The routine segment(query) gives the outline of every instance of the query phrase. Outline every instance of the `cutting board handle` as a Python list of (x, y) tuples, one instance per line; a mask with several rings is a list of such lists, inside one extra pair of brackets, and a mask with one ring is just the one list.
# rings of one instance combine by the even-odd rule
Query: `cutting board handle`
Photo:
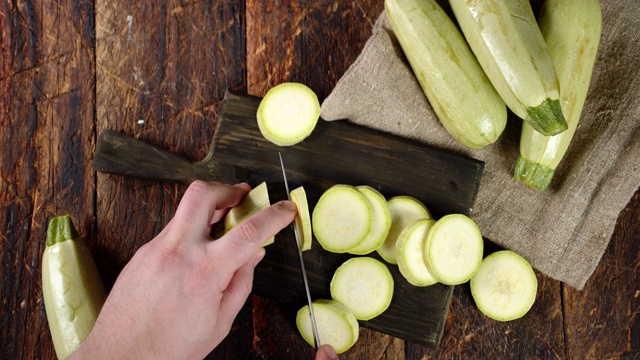
[(152, 145), (109, 129), (104, 129), (99, 133), (92, 165), (95, 170), (112, 174), (129, 176), (153, 180), (172, 182), (177, 182), (188, 184), (198, 179), (211, 180), (206, 168), (198, 163), (190, 163), (184, 159)]

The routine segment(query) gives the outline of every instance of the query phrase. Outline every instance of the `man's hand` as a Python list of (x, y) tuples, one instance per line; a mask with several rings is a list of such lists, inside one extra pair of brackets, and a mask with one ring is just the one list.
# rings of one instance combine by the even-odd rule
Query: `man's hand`
[(229, 208), (236, 206), (251, 189), (247, 184), (239, 184), (234, 186), (196, 181), (187, 189), (174, 217), (154, 239), (140, 248), (123, 270), (113, 287), (90, 335), (71, 358), (110, 359), (134, 358), (139, 359), (202, 359), (222, 341), (230, 331), (232, 323), (251, 292), (254, 268), (266, 252), (261, 245), (293, 221), (296, 213), (296, 205), (289, 201), (280, 202), (254, 215), (217, 240), (210, 238), (212, 226), (224, 217)]

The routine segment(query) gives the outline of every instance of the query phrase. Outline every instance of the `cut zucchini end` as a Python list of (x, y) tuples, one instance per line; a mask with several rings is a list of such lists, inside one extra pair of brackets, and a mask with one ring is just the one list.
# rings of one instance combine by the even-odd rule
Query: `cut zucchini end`
[[(358, 339), (359, 333), (359, 325), (356, 318), (347, 307), (337, 301), (333, 300), (320, 299), (312, 302), (319, 337), (321, 344), (330, 344), (335, 350), (337, 354), (343, 353), (352, 347)], [(296, 318), (296, 323), (298, 330), (306, 342), (315, 347), (314, 334), (310, 317), (309, 305), (306, 305), (298, 311)]]
[(397, 256), (399, 271), (410, 284), (421, 287), (437, 284), (437, 280), (427, 268), (424, 256), (425, 252), (426, 237), (430, 229), (436, 222), (431, 219), (416, 221), (406, 228), (401, 234), (397, 244)]
[(484, 259), (477, 273), (471, 278), (470, 285), (473, 298), (479, 310), (487, 316), (497, 321), (510, 321), (523, 317), (530, 309), (535, 301), (538, 283), (535, 273), (527, 260), (509, 249), (493, 253)]
[(540, 190), (546, 190), (550, 184), (553, 178), (555, 170), (551, 168), (527, 159), (522, 155), (519, 155), (514, 172), (514, 179), (525, 184), (529, 188), (534, 188)]
[(330, 285), (330, 292), (333, 299), (346, 306), (358, 320), (369, 320), (374, 318), (387, 310), (391, 302), (393, 296), (394, 280), (387, 266), (381, 262), (371, 257), (356, 257), (348, 260), (341, 265), (335, 272)]
[(352, 186), (339, 184), (331, 187), (323, 193), (313, 211), (311, 220), (313, 232), (318, 242), (325, 250), (336, 253), (344, 253), (356, 247), (363, 242), (371, 231), (372, 223), (372, 209), (366, 198)]
[(462, 214), (450, 214), (439, 219), (431, 228), (428, 234), (425, 249), (425, 260), (430, 273), (441, 283), (447, 285), (457, 285), (467, 282), (477, 271), (482, 261), (484, 243), (480, 230), (475, 222), (467, 216)]
[(64, 215), (60, 216), (57, 216), (51, 219), (48, 226), (47, 233), (46, 242), (46, 246), (51, 246), (58, 243), (68, 240), (73, 240), (79, 237), (79, 234), (76, 229), (70, 216), (71, 215)]
[(316, 94), (310, 88), (303, 84), (287, 82), (278, 85), (269, 90), (259, 105), (256, 115), (259, 128), (265, 139), (279, 146), (287, 146), (294, 145), (302, 141), (312, 133), (320, 116), (320, 104)]
[[(241, 202), (241, 203), (229, 210), (223, 221), (224, 229), (224, 234), (230, 231), (240, 223), (256, 213), (270, 206), (270, 202), (268, 188), (266, 182), (263, 182), (250, 191)], [(265, 246), (274, 243), (275, 239), (276, 238), (272, 237), (262, 246)]]
[(568, 129), (568, 125), (562, 112), (560, 103), (558, 99), (553, 100), (548, 98), (536, 107), (527, 107), (527, 113), (526, 122), (537, 131), (546, 136), (551, 136), (559, 134)]

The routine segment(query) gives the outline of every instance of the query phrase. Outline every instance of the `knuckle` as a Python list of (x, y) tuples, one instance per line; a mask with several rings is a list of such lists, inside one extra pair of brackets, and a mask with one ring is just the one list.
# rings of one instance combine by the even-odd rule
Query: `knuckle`
[(249, 220), (244, 221), (237, 226), (237, 231), (240, 238), (246, 243), (252, 245), (260, 243), (260, 232), (257, 225), (249, 219)]

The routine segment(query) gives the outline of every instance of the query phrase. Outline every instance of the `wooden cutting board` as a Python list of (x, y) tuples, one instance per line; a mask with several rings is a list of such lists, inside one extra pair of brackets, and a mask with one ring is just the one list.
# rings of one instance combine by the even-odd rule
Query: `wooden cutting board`
[[(187, 184), (197, 179), (233, 183), (244, 181), (254, 186), (266, 180), (272, 203), (286, 198), (278, 154), (282, 153), (290, 187), (305, 186), (311, 212), (322, 192), (335, 184), (366, 185), (374, 187), (388, 198), (399, 195), (410, 195), (424, 202), (436, 219), (448, 213), (470, 214), (484, 167), (483, 162), (392, 135), (355, 125), (345, 121), (327, 122), (320, 120), (312, 135), (296, 146), (279, 147), (265, 140), (260, 133), (255, 116), (261, 98), (230, 92), (225, 99), (209, 153), (202, 161), (191, 163), (154, 146), (110, 130), (103, 130), (99, 136), (92, 165), (97, 171), (163, 181), (175, 181)], [(362, 326), (429, 347), (438, 347), (442, 336), (453, 288), (439, 284), (427, 287), (414, 287), (403, 278), (396, 265), (387, 264), (395, 280), (394, 296), (388, 310), (372, 320), (359, 322)], [(256, 269), (253, 290), (255, 294), (285, 303), (290, 311), (289, 321), (295, 323), (295, 312), (307, 303), (292, 230), (288, 228), (277, 235), (275, 244), (268, 246), (266, 256)], [(312, 249), (303, 253), (313, 299), (330, 298), (329, 286), (334, 270), (352, 255), (329, 253), (314, 242)], [(369, 256), (382, 260), (375, 252)]]

